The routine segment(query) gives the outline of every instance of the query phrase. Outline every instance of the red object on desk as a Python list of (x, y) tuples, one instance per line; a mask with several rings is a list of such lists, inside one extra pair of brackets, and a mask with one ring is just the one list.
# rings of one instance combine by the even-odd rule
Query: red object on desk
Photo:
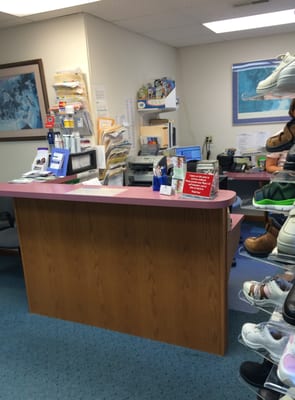
[(205, 197), (209, 198), (211, 195), (214, 176), (213, 174), (197, 173), (191, 172), (187, 172), (185, 178), (183, 190), (183, 194), (188, 195), (200, 197)]

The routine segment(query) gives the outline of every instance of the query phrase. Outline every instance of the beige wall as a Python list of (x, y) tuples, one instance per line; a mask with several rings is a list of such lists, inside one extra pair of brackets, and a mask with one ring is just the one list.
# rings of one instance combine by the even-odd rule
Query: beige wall
[(178, 50), (178, 60), (179, 74), (177, 78), (178, 90), (181, 100), (181, 104), (179, 112), (179, 123), (181, 134), (182, 144), (203, 143), (205, 136), (213, 136), (212, 157), (221, 152), (226, 148), (236, 146), (236, 138), (239, 133), (266, 131), (272, 134), (277, 132), (283, 125), (279, 123), (264, 125), (245, 125), (233, 126), (232, 121), (232, 64), (261, 59), (270, 59), (287, 52), (295, 54), (294, 33), (288, 34), (234, 41), (208, 45), (182, 48)]
[[(47, 88), (50, 104), (54, 103), (54, 91), (52, 87), (54, 74), (57, 70), (70, 69), (80, 67), (83, 72), (88, 72), (88, 59), (87, 50), (85, 44), (85, 35), (84, 20), (81, 16), (77, 15), (75, 16), (65, 17), (43, 22), (20, 26), (16, 28), (3, 30), (1, 31), (0, 52), (0, 63), (2, 64), (40, 58), (43, 60)], [(18, 177), (24, 172), (30, 170), (37, 148), (47, 144), (46, 140), (42, 141), (32, 141), (0, 142), (0, 181), (6, 181)]]
[[(22, 26), (1, 31), (0, 52), (0, 64), (38, 58), (43, 59), (50, 105), (54, 102), (53, 76), (56, 71), (79, 68), (86, 74), (89, 87), (93, 117), (96, 118), (95, 105), (95, 89), (97, 85), (104, 85), (110, 116), (121, 121), (125, 119), (132, 123), (134, 132), (138, 132), (138, 117), (135, 106), (135, 99), (137, 90), (142, 84), (159, 77), (168, 76), (175, 78), (176, 72), (176, 50), (151, 40), (116, 27), (97, 18), (80, 14)], [(0, 142), (0, 181), (6, 181), (20, 176), (22, 172), (30, 170), (37, 147), (47, 145), (46, 140), (29, 142)], [(131, 107), (125, 106), (132, 101), (132, 117), (127, 115)]]

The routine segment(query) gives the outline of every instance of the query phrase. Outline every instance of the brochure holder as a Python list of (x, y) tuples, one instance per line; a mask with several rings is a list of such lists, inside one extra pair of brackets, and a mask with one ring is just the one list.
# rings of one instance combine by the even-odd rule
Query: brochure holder
[(163, 111), (171, 109), (176, 109), (176, 89), (174, 88), (168, 95), (167, 97), (163, 98), (153, 98), (141, 99), (137, 100), (137, 106), (139, 111), (144, 110), (159, 110)]
[(53, 148), (52, 150), (49, 167), (48, 166), (47, 170), (52, 172), (55, 176), (66, 176), (70, 151), (67, 149), (57, 148)]

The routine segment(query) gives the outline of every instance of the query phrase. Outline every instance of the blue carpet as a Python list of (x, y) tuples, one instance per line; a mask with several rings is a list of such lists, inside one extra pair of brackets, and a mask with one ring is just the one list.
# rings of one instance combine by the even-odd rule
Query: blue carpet
[(23, 277), (19, 259), (11, 257), (0, 257), (0, 341), (1, 345), (0, 370), (0, 400), (182, 400), (205, 399), (247, 400), (254, 399), (255, 395), (239, 380), (238, 373), (240, 364), (246, 360), (261, 360), (258, 356), (237, 341), (243, 322), (259, 322), (265, 319), (265, 313), (251, 314), (233, 310), (229, 310), (229, 344), (226, 356), (222, 357), (102, 329), (41, 316), (28, 313), (28, 309)]

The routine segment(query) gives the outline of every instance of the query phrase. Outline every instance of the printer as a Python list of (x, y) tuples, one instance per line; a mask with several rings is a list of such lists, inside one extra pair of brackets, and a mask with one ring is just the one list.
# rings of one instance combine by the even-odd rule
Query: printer
[(167, 161), (166, 156), (160, 155), (140, 155), (136, 156), (129, 156), (126, 161), (125, 180), (125, 186), (152, 186), (154, 172), (154, 168), (158, 166), (167, 168)]

